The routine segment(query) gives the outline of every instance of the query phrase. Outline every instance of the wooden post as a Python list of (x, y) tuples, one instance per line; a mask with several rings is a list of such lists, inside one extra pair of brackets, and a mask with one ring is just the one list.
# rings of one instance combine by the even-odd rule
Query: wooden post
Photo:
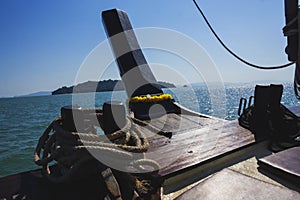
[(65, 106), (61, 108), (62, 126), (65, 130), (67, 130), (75, 132), (80, 132), (84, 131), (84, 117), (82, 108), (78, 106), (73, 106), (69, 105), (71, 106)]
[(126, 12), (116, 9), (104, 11), (103, 10), (102, 15), (103, 23), (113, 51), (117, 60), (119, 68), (120, 74), (124, 83), (128, 97), (138, 96), (142, 95), (153, 94), (162, 94), (161, 86), (158, 84), (147, 62), (139, 45), (136, 37)]
[(125, 109), (123, 103), (118, 101), (113, 101), (109, 102), (105, 102), (103, 105), (103, 112), (104, 126), (104, 130), (105, 134), (110, 134), (123, 128), (126, 124), (126, 118)]

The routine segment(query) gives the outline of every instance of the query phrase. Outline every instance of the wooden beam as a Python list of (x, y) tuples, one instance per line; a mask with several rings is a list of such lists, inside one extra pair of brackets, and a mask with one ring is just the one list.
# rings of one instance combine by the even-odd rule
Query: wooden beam
[(128, 97), (138, 96), (142, 95), (153, 94), (162, 94), (163, 92), (160, 86), (154, 76), (147, 62), (139, 45), (135, 34), (126, 12), (122, 11), (118, 9), (113, 9), (111, 10), (103, 11), (102, 14), (103, 23), (113, 51), (115, 55), (118, 64), (121, 77), (124, 82)]

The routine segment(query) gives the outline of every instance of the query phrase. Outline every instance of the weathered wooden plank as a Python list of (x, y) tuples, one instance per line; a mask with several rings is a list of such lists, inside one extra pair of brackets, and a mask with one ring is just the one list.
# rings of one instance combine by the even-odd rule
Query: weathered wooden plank
[(191, 115), (187, 115), (183, 114), (182, 116), (181, 114), (182, 118), (185, 118), (198, 124), (201, 126), (207, 126), (221, 122), (226, 121), (224, 120), (219, 118), (211, 117), (202, 117), (201, 115), (197, 117)]
[[(187, 168), (203, 164), (209, 160), (238, 149), (247, 145), (253, 144), (255, 142), (254, 135), (249, 131), (239, 126), (237, 121), (226, 122), (222, 121), (218, 121), (218, 123), (207, 126), (203, 126), (197, 129), (180, 131), (173, 134), (171, 139), (161, 137), (155, 139), (151, 138), (150, 141), (151, 146), (147, 154), (148, 157), (157, 161), (162, 168), (159, 173), (164, 176), (168, 176), (173, 173), (176, 173)], [(157, 151), (162, 152), (162, 154), (156, 154)]]
[(267, 170), (274, 173), (279, 176), (283, 177), (287, 180), (294, 182), (299, 185), (300, 183), (300, 147), (294, 147), (274, 154), (263, 158), (258, 159), (259, 165), (259, 166), (266, 170)]
[(214, 118), (194, 116), (182, 114), (181, 114), (170, 113), (163, 116), (149, 120), (145, 121), (147, 122), (159, 129), (166, 132), (179, 133), (189, 130), (198, 129), (202, 127), (208, 126), (219, 123), (224, 121), (224, 120), (216, 118)]
[(300, 198), (300, 193), (281, 187), (270, 184), (244, 175), (233, 171), (228, 169), (226, 169), (216, 173), (216, 174), (200, 183), (176, 199), (181, 200), (187, 199), (191, 200), (195, 199), (196, 200), (200, 199), (211, 200), (219, 199), (226, 200), (233, 200), (250, 199), (263, 200), (268, 199), (279, 200), (284, 199), (291, 200)]
[[(179, 115), (171, 113), (172, 114), (167, 114), (158, 118), (153, 119), (150, 121), (148, 121), (150, 124), (164, 131), (169, 132), (177, 132), (183, 129), (185, 129), (189, 127), (189, 126), (194, 127), (198, 127), (198, 124), (188, 120), (185, 120)], [(180, 125), (183, 124), (183, 126)]]

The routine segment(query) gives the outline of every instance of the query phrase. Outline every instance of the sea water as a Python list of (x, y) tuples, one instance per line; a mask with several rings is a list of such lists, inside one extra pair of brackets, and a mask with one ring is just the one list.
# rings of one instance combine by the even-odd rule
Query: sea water
[[(104, 102), (112, 100), (118, 100), (125, 103), (127, 97), (124, 91), (106, 92), (95, 93), (77, 94), (73, 96), (69, 94), (62, 95), (30, 97), (4, 98), (0, 98), (0, 177), (29, 170), (38, 168), (33, 161), (33, 152), (39, 138), (50, 122), (60, 114), (60, 108), (67, 105), (77, 104), (83, 107), (94, 107), (101, 108)], [(218, 117), (230, 120), (234, 120), (238, 117), (237, 112), (240, 98), (243, 97), (247, 98), (253, 94), (254, 90), (254, 84), (229, 84), (222, 88), (218, 88), (208, 87), (204, 85), (200, 86), (195, 86), (179, 87), (171, 89), (165, 89), (165, 93), (171, 93), (177, 102), (190, 109), (201, 113)], [(282, 98), (282, 103), (288, 107), (300, 105), (299, 101), (294, 96), (292, 83), (286, 83), (284, 86), (284, 92)]]

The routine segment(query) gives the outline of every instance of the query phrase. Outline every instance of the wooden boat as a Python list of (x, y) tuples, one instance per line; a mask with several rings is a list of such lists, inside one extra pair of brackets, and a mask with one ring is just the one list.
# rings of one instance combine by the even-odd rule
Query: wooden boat
[[(163, 153), (147, 154), (148, 158), (155, 160), (161, 167), (157, 173), (163, 178), (163, 191), (160, 198), (165, 199), (287, 199), (300, 199), (299, 147), (275, 154), (269, 150), (267, 140), (257, 140), (252, 132), (240, 126), (237, 121), (228, 121), (196, 113), (185, 108), (173, 101), (168, 100), (158, 103), (165, 109), (166, 113), (156, 113), (155, 117), (151, 119), (151, 124), (167, 133), (172, 133), (169, 137), (158, 135), (149, 139), (150, 146), (148, 151), (153, 152), (159, 151)], [(163, 94), (145, 59), (137, 41), (126, 13), (116, 9), (102, 12), (103, 21), (109, 37), (125, 31), (122, 35), (123, 39), (117, 41), (111, 40), (112, 49), (116, 55), (121, 75), (125, 85), (128, 96), (131, 97), (149, 94), (150, 95)], [(52, 183), (42, 176), (42, 170), (39, 169), (0, 178), (0, 200), (17, 199), (50, 199), (105, 199), (105, 187), (98, 177), (91, 176), (75, 181), (64, 183)], [(149, 121), (149, 112), (144, 105), (135, 104), (131, 106), (133, 118), (145, 121)], [(136, 83), (123, 74), (136, 67), (135, 76), (139, 77), (140, 82)], [(120, 56), (120, 46), (130, 49), (128, 53)], [(296, 114), (300, 115), (300, 106), (290, 109)], [(274, 160), (271, 155), (276, 155), (275, 161), (285, 157), (284, 161), (273, 164)], [(57, 166), (53, 165), (51, 170), (55, 171)], [(143, 64), (143, 70), (138, 69)]]

